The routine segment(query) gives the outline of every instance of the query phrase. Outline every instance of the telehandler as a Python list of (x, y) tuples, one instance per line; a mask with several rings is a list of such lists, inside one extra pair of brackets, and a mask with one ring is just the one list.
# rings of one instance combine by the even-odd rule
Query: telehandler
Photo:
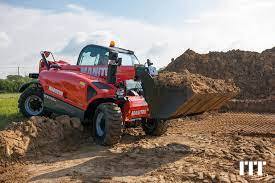
[(162, 135), (167, 129), (167, 120), (183, 116), (198, 114), (218, 108), (233, 96), (232, 94), (214, 94), (196, 95), (179, 88), (171, 88), (161, 87), (157, 85), (154, 78), (158, 73), (149, 59), (144, 65), (140, 64), (133, 51), (116, 47), (113, 40), (108, 47), (93, 44), (85, 46), (80, 53), (76, 65), (72, 65), (62, 60), (56, 61), (52, 53), (48, 51), (42, 51), (39, 66), (39, 73), (33, 73), (28, 76), (35, 79), (34, 80), (21, 86), (19, 90), (22, 93), (19, 99), (18, 104), (19, 109), (22, 114), (28, 117), (32, 116), (49, 115), (52, 113), (63, 114), (79, 118), (84, 122), (89, 123), (92, 127), (92, 132), (96, 142), (102, 145), (112, 145), (119, 142), (124, 128), (133, 127), (141, 125), (146, 134), (156, 136)]

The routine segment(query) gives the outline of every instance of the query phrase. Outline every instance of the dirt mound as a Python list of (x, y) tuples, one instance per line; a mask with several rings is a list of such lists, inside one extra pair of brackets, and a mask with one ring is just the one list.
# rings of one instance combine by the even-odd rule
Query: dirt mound
[(1, 159), (6, 158), (17, 158), (25, 155), (30, 152), (34, 152), (42, 150), (43, 148), (47, 148), (51, 150), (55, 150), (57, 146), (66, 142), (76, 140), (80, 138), (80, 132), (84, 129), (80, 121), (76, 118), (71, 118), (67, 116), (58, 116), (55, 120), (44, 117), (32, 117), (26, 122), (13, 123), (4, 130), (0, 132), (0, 155)]
[(180, 72), (184, 72), (186, 68), (192, 73), (200, 74), (211, 78), (218, 79), (225, 79), (223, 80), (233, 79), (237, 86), (241, 88), (241, 92), (238, 96), (238, 99), (262, 99), (267, 98), (275, 94), (275, 47), (271, 49), (266, 50), (261, 53), (245, 51), (235, 50), (230, 51), (226, 52), (210, 52), (207, 54), (199, 54), (191, 50), (188, 50), (168, 65), (165, 70), (167, 71)]
[(3, 183), (13, 183), (18, 182), (16, 183), (22, 182), (26, 182), (27, 178), (28, 178), (28, 174), (26, 172), (26, 168), (22, 162), (22, 164), (18, 163), (2, 163), (0, 166), (0, 182)]
[(155, 77), (157, 85), (174, 88), (172, 87), (188, 89), (197, 94), (197, 93), (201, 94), (212, 93), (237, 93), (239, 92), (239, 88), (235, 86), (234, 82), (230, 80), (227, 81), (219, 79), (213, 79), (197, 74), (193, 74), (188, 71), (189, 70), (184, 70), (182, 73), (170, 72), (165, 71), (160, 73), (159, 74), (156, 78)]

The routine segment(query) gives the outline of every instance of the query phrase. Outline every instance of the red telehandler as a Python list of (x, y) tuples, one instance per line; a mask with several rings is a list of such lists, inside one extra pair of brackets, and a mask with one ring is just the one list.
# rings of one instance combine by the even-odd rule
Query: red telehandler
[(167, 130), (167, 120), (173, 118), (202, 113), (219, 107), (231, 97), (227, 95), (213, 95), (195, 96), (190, 94), (182, 89), (177, 89), (165, 88), (157, 86), (153, 78), (157, 73), (149, 59), (145, 65), (141, 65), (132, 51), (116, 47), (112, 41), (110, 46), (106, 47), (97, 45), (88, 45), (81, 50), (76, 65), (72, 65), (64, 61), (56, 61), (51, 52), (45, 51), (41, 52), (42, 59), (40, 60), (39, 73), (29, 74), (34, 80), (21, 86), (19, 90), (22, 93), (19, 99), (18, 104), (20, 110), (26, 117), (44, 115), (50, 115), (51, 113), (64, 114), (80, 118), (82, 122), (89, 122), (92, 126), (93, 135), (97, 143), (103, 145), (111, 145), (117, 143), (120, 139), (123, 128), (134, 127), (141, 124), (146, 134), (157, 136), (161, 135)]

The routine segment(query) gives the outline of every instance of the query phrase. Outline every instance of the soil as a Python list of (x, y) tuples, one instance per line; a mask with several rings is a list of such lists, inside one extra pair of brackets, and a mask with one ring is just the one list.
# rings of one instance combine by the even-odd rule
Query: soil
[(165, 69), (166, 71), (175, 72), (181, 73), (188, 69), (191, 73), (200, 74), (204, 76), (216, 79), (222, 79), (227, 80), (232, 79), (241, 90), (241, 91), (237, 98), (243, 100), (247, 100), (266, 99), (275, 96), (275, 46), (274, 48), (266, 50), (261, 53), (246, 51), (237, 50), (233, 50), (226, 52), (210, 52), (207, 54), (199, 54), (189, 49), (180, 56), (170, 63)]
[(217, 79), (213, 79), (197, 74), (193, 74), (188, 71), (189, 70), (184, 70), (184, 71), (180, 73), (172, 72), (166, 72), (168, 71), (160, 72), (159, 74), (155, 79), (157, 85), (168, 87), (185, 88), (183, 89), (191, 90), (193, 94), (194, 93), (206, 94), (209, 93), (237, 93), (239, 92), (239, 88), (235, 86), (234, 82), (232, 80), (224, 81), (226, 80)]
[[(10, 124), (6, 129), (0, 132), (0, 155), (1, 159), (5, 158), (12, 159), (17, 159), (29, 153), (38, 153), (41, 151), (53, 151), (61, 147), (59, 142), (62, 141), (61, 145), (67, 145), (63, 142), (70, 143), (74, 143), (78, 141), (81, 137), (81, 131), (83, 131), (83, 127), (79, 119), (75, 118), (71, 118), (67, 116), (59, 116), (54, 120), (49, 118), (43, 117), (31, 117), (28, 121)], [(49, 148), (43, 148), (45, 147), (51, 147)]]
[[(209, 113), (202, 116), (175, 119), (170, 121), (169, 128), (165, 135), (158, 137), (150, 137), (145, 135), (141, 128), (131, 129), (127, 129), (124, 134), (120, 143), (112, 147), (105, 147), (96, 145), (90, 136), (82, 135), (78, 143), (70, 144), (70, 148), (58, 149), (54, 151), (41, 152), (38, 156), (34, 155), (36, 150), (30, 151), (23, 157), (16, 161), (2, 163), (0, 170), (0, 182), (22, 182), (26, 181), (33, 182), (204, 182), (275, 182), (275, 114), (224, 113)], [(264, 160), (267, 164), (264, 168), (264, 176), (260, 177), (256, 176), (240, 176), (238, 164), (240, 160)], [(50, 149), (51, 145), (45, 145), (44, 148)], [(67, 144), (61, 140), (58, 144)], [(49, 138), (49, 134), (45, 136), (45, 140)]]

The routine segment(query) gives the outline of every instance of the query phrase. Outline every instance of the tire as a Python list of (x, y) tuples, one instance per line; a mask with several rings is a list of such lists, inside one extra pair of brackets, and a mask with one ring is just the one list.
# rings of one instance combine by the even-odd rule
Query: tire
[(151, 119), (146, 119), (148, 120), (144, 120), (142, 124), (143, 131), (147, 134), (146, 135), (156, 136), (160, 136), (164, 134), (167, 131), (168, 127), (168, 121), (163, 120)]
[(114, 103), (101, 103), (97, 108), (95, 112), (95, 114), (93, 118), (93, 134), (95, 138), (95, 142), (98, 144), (103, 145), (113, 145), (117, 143), (118, 143), (121, 138), (122, 132), (123, 123), (122, 122), (122, 116), (120, 107)]
[(44, 101), (43, 92), (40, 88), (36, 87), (31, 87), (29, 88), (28, 88), (21, 94), (18, 102), (18, 106), (19, 110), (25, 117), (38, 116), (46, 115), (51, 113), (45, 111), (44, 106)]

